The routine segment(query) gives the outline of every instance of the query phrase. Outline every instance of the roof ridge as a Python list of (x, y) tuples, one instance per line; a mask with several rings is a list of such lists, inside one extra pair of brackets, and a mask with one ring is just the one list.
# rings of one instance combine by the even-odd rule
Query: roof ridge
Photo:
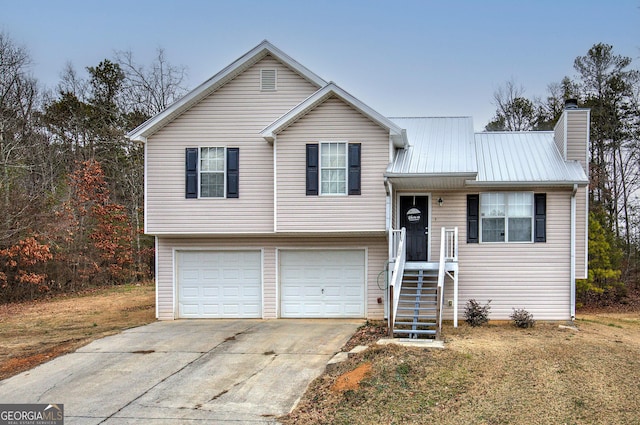
[(554, 131), (552, 130), (523, 130), (511, 131), (507, 130), (499, 131), (488, 131), (484, 130), (484, 131), (475, 132), (475, 134), (535, 134), (550, 133), (554, 133)]
[(458, 116), (390, 116), (386, 118), (393, 119), (423, 119), (427, 118), (434, 119), (461, 118), (472, 118), (472, 116), (467, 116), (462, 115)]

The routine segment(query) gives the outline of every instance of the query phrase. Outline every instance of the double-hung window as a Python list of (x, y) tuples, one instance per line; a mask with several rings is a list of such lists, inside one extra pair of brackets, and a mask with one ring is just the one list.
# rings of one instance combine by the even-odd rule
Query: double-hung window
[(529, 192), (490, 192), (480, 194), (480, 224), (481, 242), (533, 242), (534, 222), (534, 194)]
[(337, 142), (306, 143), (306, 196), (329, 195), (361, 195), (361, 163), (362, 143)]
[(185, 180), (186, 184), (185, 195), (186, 199), (209, 198), (239, 198), (239, 147), (195, 147), (186, 149)]
[(225, 195), (225, 151), (224, 147), (200, 147), (199, 168), (200, 198), (223, 198)]
[(347, 142), (324, 142), (320, 144), (320, 195), (347, 195)]

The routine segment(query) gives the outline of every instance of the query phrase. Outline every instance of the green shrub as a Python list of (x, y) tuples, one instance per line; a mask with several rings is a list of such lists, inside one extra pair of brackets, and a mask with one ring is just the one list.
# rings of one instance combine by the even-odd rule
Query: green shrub
[(534, 326), (535, 322), (533, 315), (524, 309), (517, 309), (513, 308), (513, 313), (509, 316), (513, 321), (515, 326), (521, 328), (529, 328)]
[(473, 327), (480, 326), (488, 322), (488, 318), (489, 314), (491, 300), (488, 301), (486, 305), (482, 306), (475, 299), (471, 299), (466, 303), (464, 315), (466, 322)]

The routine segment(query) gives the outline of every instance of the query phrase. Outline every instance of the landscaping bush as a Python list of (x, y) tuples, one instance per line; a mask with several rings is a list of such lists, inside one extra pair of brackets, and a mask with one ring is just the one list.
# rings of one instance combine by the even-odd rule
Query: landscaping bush
[(491, 300), (488, 301), (486, 305), (482, 306), (475, 299), (470, 299), (466, 304), (464, 314), (466, 322), (473, 327), (481, 326), (483, 324), (487, 323), (489, 319), (488, 316), (489, 316), (490, 304)]
[(533, 315), (524, 309), (517, 309), (513, 308), (513, 313), (509, 316), (513, 321), (515, 326), (521, 328), (529, 328), (534, 326), (535, 322)]

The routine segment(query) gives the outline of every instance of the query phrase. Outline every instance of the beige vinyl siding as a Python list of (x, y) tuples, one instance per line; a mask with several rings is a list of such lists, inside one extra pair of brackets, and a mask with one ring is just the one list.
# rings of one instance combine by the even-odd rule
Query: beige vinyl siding
[[(566, 120), (567, 159), (580, 162), (587, 176), (589, 175), (588, 162), (589, 113), (589, 110), (581, 109), (566, 111)], [(588, 212), (587, 187), (578, 188), (576, 195), (576, 279), (587, 278), (587, 247)]]
[(565, 130), (566, 110), (560, 117), (558, 121), (554, 127), (554, 141), (559, 152), (562, 157), (566, 160), (565, 143)]
[[(466, 192), (432, 192), (432, 261), (439, 260), (440, 230), (442, 226), (459, 228), (459, 317), (463, 317), (465, 303), (471, 298), (483, 303), (492, 300), (490, 318), (498, 320), (508, 320), (513, 308), (526, 308), (536, 319), (561, 320), (570, 319), (570, 191), (549, 190), (540, 188), (533, 191), (547, 194), (547, 243), (490, 243), (470, 244), (466, 242)], [(447, 278), (445, 282), (445, 300), (453, 300), (453, 281)], [(454, 310), (445, 303), (445, 319), (452, 319)], [(434, 200), (443, 197), (444, 205), (440, 208)]]
[(265, 319), (278, 317), (277, 259), (276, 255), (277, 249), (366, 249), (367, 256), (366, 291), (367, 319), (382, 319), (384, 315), (384, 305), (377, 302), (377, 298), (384, 298), (384, 280), (378, 282), (378, 278), (383, 279), (385, 263), (387, 259), (387, 243), (384, 237), (333, 238), (295, 237), (232, 237), (210, 238), (176, 238), (158, 237), (158, 250), (159, 268), (156, 274), (157, 302), (157, 317), (161, 320), (170, 320), (175, 318), (174, 288), (176, 272), (174, 262), (174, 251), (203, 249), (212, 250), (262, 250), (263, 254), (263, 301), (262, 312)]
[[(373, 231), (385, 231), (385, 191), (383, 181), (383, 174), (388, 164), (389, 138), (388, 130), (382, 128), (338, 98), (330, 98), (277, 136), (277, 232)], [(361, 153), (361, 195), (330, 195), (306, 196), (306, 144), (324, 141), (336, 141), (362, 144)]]
[[(273, 231), (273, 147), (258, 135), (262, 129), (316, 90), (314, 86), (270, 56), (267, 56), (181, 115), (147, 140), (146, 155), (146, 180), (147, 210), (146, 232), (152, 234), (259, 232)], [(240, 148), (240, 199), (185, 199), (185, 147), (220, 146)], [(278, 82), (276, 91), (260, 92), (260, 71), (263, 67), (277, 69)]]
[(572, 110), (570, 111), (566, 111), (567, 129), (566, 139), (567, 147), (567, 160), (575, 160), (580, 162), (587, 175), (588, 175), (588, 160), (587, 156), (589, 127), (589, 110)]

